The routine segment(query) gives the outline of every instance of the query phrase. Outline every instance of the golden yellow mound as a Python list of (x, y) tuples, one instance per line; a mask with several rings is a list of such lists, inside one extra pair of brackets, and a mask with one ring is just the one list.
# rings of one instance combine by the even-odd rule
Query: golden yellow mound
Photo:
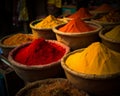
[(81, 52), (77, 52), (73, 54), (70, 55), (66, 60), (66, 62), (65, 62), (68, 67), (73, 70), (77, 72), (88, 74), (104, 75), (110, 74), (114, 74), (120, 72), (120, 53), (118, 53), (107, 48), (106, 46), (99, 42), (94, 42), (96, 43), (93, 43), (86, 48)]

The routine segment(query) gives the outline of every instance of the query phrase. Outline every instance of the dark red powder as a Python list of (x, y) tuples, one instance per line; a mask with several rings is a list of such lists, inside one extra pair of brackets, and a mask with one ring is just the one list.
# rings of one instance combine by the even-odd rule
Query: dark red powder
[(49, 42), (41, 38), (39, 39), (37, 39), (35, 40), (26, 47), (20, 49), (17, 54), (16, 54), (14, 59), (16, 59), (14, 60), (25, 65), (30, 65), (28, 66), (33, 65), (42, 65), (57, 61), (58, 60), (63, 56), (65, 52), (65, 48), (64, 48), (57, 44), (52, 42)]

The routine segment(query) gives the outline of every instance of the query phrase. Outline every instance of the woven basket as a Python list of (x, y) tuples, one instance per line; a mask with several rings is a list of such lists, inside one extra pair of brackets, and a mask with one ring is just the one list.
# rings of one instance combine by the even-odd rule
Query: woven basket
[[(11, 64), (11, 65), (15, 71), (18, 75), (20, 77), (25, 81), (27, 82), (31, 82), (42, 79), (50, 78), (55, 77), (62, 76), (63, 74), (64, 73), (62, 68), (61, 67), (60, 63), (61, 57), (58, 61), (54, 62), (50, 63), (51, 64), (38, 65), (28, 66), (24, 64), (20, 64), (20, 63), (14, 60), (14, 57), (18, 50), (24, 47), (29, 45), (31, 43), (27, 43), (25, 44), (24, 44), (15, 48), (9, 53), (8, 58), (8, 59)], [(66, 51), (64, 55), (68, 53), (69, 51), (69, 47), (55, 40), (49, 40), (46, 42), (51, 42), (57, 44), (66, 49)]]
[(100, 75), (100, 76), (92, 74), (86, 74), (74, 71), (72, 69), (68, 68), (68, 67), (65, 63), (65, 62), (68, 57), (69, 56), (77, 52), (81, 52), (85, 49), (83, 48), (84, 49), (79, 49), (69, 53), (65, 56), (62, 58), (61, 62), (62, 68), (63, 68), (67, 78), (70, 82), (80, 89), (82, 89), (91, 94), (93, 94), (90, 96), (120, 96), (119, 85), (120, 87), (120, 73), (118, 73), (110, 75)]
[(56, 27), (53, 28), (53, 32), (57, 33), (56, 34), (57, 41), (61, 42), (65, 44), (71, 48), (72, 50), (76, 50), (77, 49), (86, 47), (90, 44), (96, 41), (100, 41), (99, 40), (98, 32), (102, 29), (102, 26), (98, 24), (88, 21), (84, 21), (91, 26), (92, 26), (96, 28), (96, 30), (89, 32), (75, 33), (67, 33), (59, 31), (58, 29), (63, 26), (63, 25)]
[(120, 52), (120, 41), (117, 41), (107, 38), (104, 34), (110, 30), (111, 29), (107, 30), (109, 29), (104, 29), (100, 31), (99, 34), (100, 37), (103, 44), (107, 46), (109, 48), (115, 51)]
[[(42, 88), (38, 91), (42, 92), (46, 92), (47, 93), (45, 90), (47, 89), (41, 89), (45, 86), (50, 86), (51, 84), (51, 89), (49, 89), (48, 92), (49, 94), (49, 92), (52, 88), (52, 92), (54, 91), (55, 93), (54, 94), (59, 94), (57, 95), (49, 95), (52, 96), (73, 96), (74, 93), (74, 96), (78, 96), (77, 94), (79, 94), (79, 96), (84, 96), (89, 96), (88, 93), (82, 90), (80, 90), (72, 85), (67, 79), (61, 78), (53, 78), (55, 79), (51, 78), (49, 79), (48, 79), (36, 81), (32, 83), (30, 83), (20, 90), (16, 95), (17, 96), (29, 96), (26, 94), (30, 94), (31, 91), (36, 89), (37, 88)], [(69, 95), (65, 95), (65, 93), (66, 93), (70, 94), (68, 93), (73, 92), (73, 94)], [(41, 94), (36, 94), (34, 93), (34, 96), (41, 96)], [(75, 93), (72, 91), (76, 90)], [(62, 88), (61, 90), (61, 86), (63, 86)], [(67, 91), (66, 89), (67, 86)], [(33, 96), (33, 95), (29, 95), (32, 96)], [(52, 93), (50, 93), (52, 94), (54, 93)]]

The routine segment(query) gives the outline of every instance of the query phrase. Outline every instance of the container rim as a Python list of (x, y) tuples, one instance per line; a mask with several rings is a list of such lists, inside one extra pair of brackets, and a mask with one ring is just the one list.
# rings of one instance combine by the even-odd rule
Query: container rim
[(99, 32), (99, 36), (102, 37), (100, 38), (106, 41), (118, 44), (120, 44), (120, 41), (117, 41), (109, 38), (104, 35), (104, 34), (108, 32), (108, 31), (105, 30), (107, 29), (103, 29)]
[[(43, 18), (41, 19), (37, 19), (33, 21), (31, 21), (29, 25), (30, 27), (31, 28), (35, 30), (52, 30), (52, 28), (36, 28), (34, 25), (39, 22), (43, 20)], [(60, 25), (56, 25), (59, 26), (63, 24), (58, 24)], [(65, 24), (67, 23), (62, 23)]]
[(86, 48), (80, 48), (82, 49), (78, 49), (74, 51), (70, 52), (64, 56), (61, 60), (61, 66), (63, 67), (64, 71), (65, 71), (75, 76), (83, 78), (88, 79), (101, 80), (114, 78), (120, 75), (120, 72), (115, 74), (103, 75), (89, 74), (88, 74), (77, 72), (69, 68), (68, 67), (65, 63), (65, 61), (68, 57), (68, 56), (77, 52), (80, 52), (84, 50)]
[(96, 30), (91, 31), (87, 32), (73, 33), (66, 33), (58, 30), (57, 28), (61, 27), (63, 25), (55, 27), (52, 28), (53, 32), (55, 32), (57, 34), (68, 36), (78, 36), (91, 34), (98, 33), (102, 28), (103, 27), (99, 24), (89, 21), (85, 21), (87, 24), (91, 24), (92, 26), (96, 27)]
[[(0, 39), (0, 47), (5, 48), (14, 48), (20, 45), (5, 45), (2, 43), (3, 41), (11, 36), (15, 35), (16, 34), (12, 34), (10, 35), (4, 36), (4, 37)], [(29, 34), (27, 35), (31, 35), (33, 34)], [(27, 33), (22, 33), (25, 34)]]
[(106, 25), (113, 25), (120, 24), (120, 22), (116, 21), (118, 22), (106, 22), (93, 19), (90, 21), (92, 21), (99, 24)]
[[(18, 62), (13, 59), (14, 52), (15, 52), (21, 48), (26, 46), (30, 44), (32, 42), (28, 42), (28, 43), (23, 44), (15, 48), (9, 52), (8, 59), (10, 63), (11, 61), (11, 66), (13, 66), (23, 69), (28, 70), (32, 70), (30, 69), (35, 70), (33, 69), (38, 70), (40, 70), (41, 67), (41, 70), (44, 70), (46, 68), (47, 70), (47, 68), (52, 66), (57, 65), (60, 63), (61, 58), (57, 61), (49, 63), (50, 64), (38, 65), (34, 65), (28, 66), (24, 64), (22, 64)], [(51, 42), (57, 44), (58, 44), (64, 48), (66, 49), (66, 51), (63, 56), (66, 54), (70, 51), (70, 47), (69, 47), (66, 45), (62, 43), (55, 40), (47, 40), (45, 41)], [(43, 67), (44, 69), (42, 69)]]

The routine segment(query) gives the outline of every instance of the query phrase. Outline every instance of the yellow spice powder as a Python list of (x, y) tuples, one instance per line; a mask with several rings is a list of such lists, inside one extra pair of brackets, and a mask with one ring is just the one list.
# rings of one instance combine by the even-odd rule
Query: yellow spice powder
[(22, 44), (33, 40), (33, 36), (29, 34), (18, 33), (13, 35), (12, 35), (4, 40), (3, 43), (5, 45), (9, 45), (14, 46)]
[(97, 42), (93, 43), (86, 48), (81, 52), (77, 52), (73, 54), (70, 55), (66, 60), (65, 64), (71, 69), (77, 72), (88, 74), (104, 75), (117, 73), (120, 72), (120, 53), (118, 53), (109, 49), (101, 43), (100, 42)]
[(115, 26), (112, 30), (111, 30), (105, 33), (105, 35), (106, 37), (116, 41), (119, 41), (120, 43), (120, 25)]
[(52, 15), (48, 15), (48, 16), (38, 23), (36, 24), (35, 25), (36, 28), (50, 28), (54, 27), (63, 23), (63, 22), (59, 20), (53, 16)]

